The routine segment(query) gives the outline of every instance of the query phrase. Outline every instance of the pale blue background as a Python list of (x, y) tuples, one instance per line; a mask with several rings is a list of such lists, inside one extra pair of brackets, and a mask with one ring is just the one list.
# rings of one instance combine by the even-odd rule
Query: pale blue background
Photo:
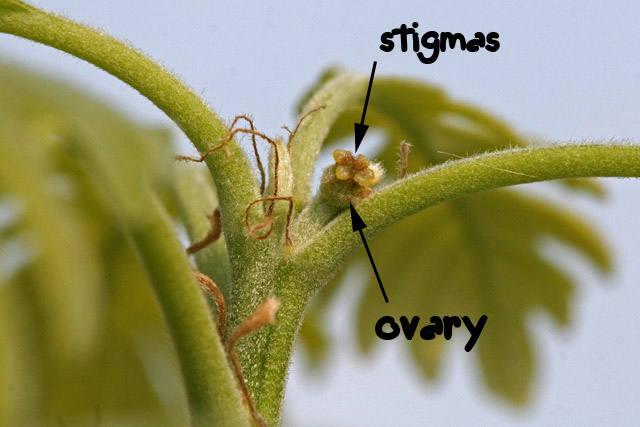
[[(378, 60), (377, 75), (396, 74), (428, 80), (444, 87), (454, 96), (487, 107), (525, 133), (553, 140), (604, 140), (624, 138), (640, 142), (640, 6), (636, 2), (474, 1), (452, 2), (327, 1), (231, 2), (201, 1), (177, 2), (141, 0), (98, 2), (54, 0), (35, 3), (88, 23), (129, 42), (166, 64), (207, 99), (225, 119), (244, 112), (254, 115), (258, 128), (269, 134), (278, 133), (281, 125), (295, 123), (294, 104), (326, 66), (337, 63), (368, 74), (373, 60)], [(538, 184), (534, 189), (580, 210), (607, 235), (617, 262), (616, 273), (607, 279), (599, 276), (576, 256), (551, 248), (580, 281), (571, 331), (557, 332), (546, 317), (533, 313), (530, 318), (539, 352), (541, 368), (532, 405), (524, 411), (516, 411), (487, 394), (472, 360), (456, 342), (440, 385), (427, 385), (420, 380), (408, 360), (401, 340), (380, 345), (372, 358), (364, 359), (355, 352), (351, 332), (354, 299), (361, 287), (361, 275), (355, 272), (333, 312), (334, 349), (331, 366), (319, 375), (306, 374), (303, 357), (295, 357), (285, 406), (286, 422), (298, 426), (409, 426), (432, 425), (621, 425), (640, 424), (639, 306), (640, 298), (638, 250), (640, 181), (606, 181), (611, 196), (604, 206), (581, 198), (567, 199)], [(134, 91), (104, 73), (72, 57), (32, 43), (1, 36), (0, 54), (68, 78), (107, 98), (136, 119), (168, 124), (167, 119)], [(497, 53), (446, 51), (434, 65), (422, 65), (411, 51), (384, 53), (378, 49), (380, 33), (414, 21), (420, 22), (420, 30), (452, 31), (470, 35), (476, 31), (499, 32), (501, 47)], [(385, 278), (385, 287), (393, 289), (393, 278)]]

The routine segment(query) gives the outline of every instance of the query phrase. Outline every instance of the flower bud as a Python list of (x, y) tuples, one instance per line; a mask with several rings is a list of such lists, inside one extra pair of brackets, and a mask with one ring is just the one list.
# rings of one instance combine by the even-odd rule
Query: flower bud
[(378, 185), (384, 176), (384, 169), (379, 165), (375, 163), (371, 163), (367, 157), (361, 154), (354, 157), (351, 152), (344, 150), (338, 149), (333, 151), (333, 157), (336, 163), (325, 169), (321, 178), (320, 192), (325, 199), (336, 207), (348, 207), (350, 203), (357, 203), (373, 193), (372, 188)]

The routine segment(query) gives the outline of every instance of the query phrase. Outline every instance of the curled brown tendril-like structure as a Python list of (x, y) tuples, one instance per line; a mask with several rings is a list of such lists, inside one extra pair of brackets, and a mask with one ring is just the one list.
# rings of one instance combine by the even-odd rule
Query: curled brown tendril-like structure
[(217, 320), (218, 330), (221, 340), (223, 340), (226, 332), (227, 315), (225, 299), (222, 293), (213, 280), (206, 275), (194, 269), (194, 275), (198, 283), (203, 291), (213, 298), (217, 311)]
[[(235, 117), (222, 143), (209, 149), (199, 157), (181, 156), (175, 156), (175, 160), (181, 160), (197, 162), (202, 162), (215, 151), (224, 148), (228, 157), (232, 156), (228, 146), (229, 141), (238, 133), (250, 134), (258, 168), (260, 173), (260, 194), (264, 195), (265, 187), (265, 171), (261, 161), (257, 147), (256, 137), (260, 137), (274, 147), (274, 161), (273, 192), (272, 197), (264, 197), (253, 201), (246, 207), (245, 222), (249, 236), (260, 240), (268, 238), (273, 231), (274, 223), (272, 216), (276, 200), (286, 200), (290, 203), (286, 221), (285, 236), (286, 244), (291, 247), (292, 243), (289, 234), (289, 227), (293, 209), (293, 200), (291, 196), (279, 196), (279, 154), (276, 142), (261, 132), (256, 131), (252, 119), (245, 115), (240, 115)], [(219, 238), (221, 227), (219, 209), (211, 216), (212, 228), (208, 235), (202, 240), (191, 245), (187, 250), (187, 254), (193, 254), (212, 243)], [(251, 226), (248, 218), (251, 207), (255, 204), (264, 201), (271, 201), (267, 210), (265, 221)], [(289, 134), (286, 151), (290, 152), (293, 140), (304, 120), (312, 114), (327, 107), (322, 105), (309, 111), (301, 117), (293, 131), (287, 127), (283, 127)], [(239, 120), (244, 120), (249, 123), (250, 129), (235, 127)]]
[(309, 111), (301, 117), (296, 126), (296, 127), (292, 133), (287, 126), (283, 126), (283, 129), (287, 130), (288, 134), (289, 132), (289, 137), (287, 145), (287, 149), (290, 153), (291, 149), (291, 145), (294, 138), (300, 126), (307, 117), (308, 117), (312, 114), (318, 111), (326, 108), (326, 105), (322, 105)]
[[(202, 162), (214, 152), (222, 148), (226, 149), (227, 157), (231, 157), (231, 152), (228, 147), (228, 142), (238, 133), (243, 133), (252, 135), (252, 144), (254, 149), (254, 153), (256, 157), (257, 166), (260, 172), (261, 180), (261, 194), (264, 194), (265, 184), (265, 172), (257, 148), (256, 136), (262, 138), (274, 147), (275, 155), (275, 168), (276, 172), (274, 178), (274, 194), (277, 195), (278, 180), (277, 173), (279, 161), (279, 157), (275, 141), (264, 134), (255, 130), (253, 122), (248, 116), (242, 115), (235, 117), (228, 133), (220, 144), (209, 149), (199, 157), (181, 156), (174, 156), (174, 160), (180, 160), (198, 162)], [(234, 128), (238, 120), (243, 119), (249, 122), (251, 129), (239, 128)]]
[[(290, 221), (293, 210), (293, 198), (290, 196), (282, 196), (278, 197), (272, 197), (262, 198), (255, 200), (248, 205), (245, 214), (245, 223), (250, 236), (255, 239), (262, 240), (268, 238), (273, 230), (274, 223), (271, 216), (272, 212), (270, 209), (267, 213), (264, 222), (252, 226), (249, 222), (249, 214), (251, 207), (257, 203), (265, 201), (272, 201), (271, 206), (278, 200), (285, 200), (289, 202), (289, 207), (286, 220), (285, 231), (285, 241), (288, 246), (292, 246), (292, 242), (289, 235), (289, 229)], [(257, 232), (265, 230), (266, 228), (268, 230), (262, 234), (258, 234)]]
[[(257, 166), (260, 173), (260, 183), (261, 181), (260, 190), (260, 194), (264, 194), (265, 187), (266, 183), (265, 171), (263, 167), (257, 147), (256, 135), (252, 133), (252, 144), (254, 152), (256, 159)], [(249, 124), (252, 131), (256, 131), (252, 119), (245, 115), (240, 115), (235, 117), (229, 129), (233, 129), (238, 120), (242, 119), (246, 120)]]
[(187, 254), (191, 255), (212, 244), (217, 241), (221, 234), (221, 222), (220, 211), (217, 207), (209, 217), (211, 223), (211, 227), (209, 232), (203, 239), (199, 241), (194, 243), (186, 249)]

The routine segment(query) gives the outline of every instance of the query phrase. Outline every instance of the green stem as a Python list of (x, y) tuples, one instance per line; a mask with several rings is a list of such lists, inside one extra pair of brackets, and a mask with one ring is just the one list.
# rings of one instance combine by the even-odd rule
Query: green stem
[[(15, 0), (0, 0), (0, 31), (45, 44), (87, 61), (125, 82), (151, 101), (175, 122), (202, 154), (211, 146), (218, 144), (227, 135), (227, 127), (200, 97), (167, 70), (140, 52), (104, 33), (73, 21), (43, 11)], [(229, 145), (232, 155), (229, 159), (223, 150), (219, 150), (207, 158), (207, 164), (214, 179), (220, 202), (225, 237), (232, 245), (241, 249), (247, 244), (243, 223), (246, 206), (258, 197), (259, 192), (254, 174), (246, 156), (238, 144), (232, 141)]]
[(184, 251), (176, 236), (169, 218), (164, 215), (157, 203), (152, 203), (149, 207), (148, 221), (142, 225), (129, 230), (151, 281), (168, 325), (180, 362), (190, 408), (193, 426), (238, 426), (249, 425), (248, 414), (243, 410), (242, 398), (234, 377), (227, 362), (226, 355), (221, 341), (212, 322), (207, 305), (201, 292), (195, 283), (191, 269), (184, 255)]
[(295, 338), (300, 328), (305, 310), (308, 302), (312, 296), (309, 286), (300, 286), (305, 284), (306, 276), (294, 275), (297, 270), (290, 265), (283, 265), (278, 271), (279, 289), (273, 293), (281, 301), (281, 307), (277, 314), (277, 324), (268, 328), (264, 333), (263, 338), (266, 342), (263, 344), (264, 352), (258, 360), (260, 368), (259, 372), (253, 372), (256, 380), (254, 387), (255, 404), (258, 411), (270, 425), (279, 425), (281, 421), (281, 413), (289, 367), (294, 348)]
[[(543, 147), (510, 149), (445, 163), (418, 173), (380, 189), (357, 206), (358, 212), (367, 224), (365, 235), (372, 236), (398, 221), (432, 206), (467, 195), (487, 190), (520, 184), (568, 178), (605, 177), (640, 177), (640, 146), (628, 144), (569, 144)], [(362, 244), (358, 234), (352, 232), (350, 216), (348, 210), (326, 226), (322, 233), (308, 244), (298, 249), (291, 261), (304, 271), (311, 272), (319, 279), (335, 272)], [(314, 283), (309, 272), (310, 283)]]
[(295, 246), (301, 242), (310, 239), (317, 233), (321, 232), (322, 228), (343, 210), (332, 205), (325, 200), (322, 194), (319, 191), (310, 201), (296, 218), (291, 227), (291, 237)]
[[(201, 153), (218, 144), (227, 134), (227, 127), (192, 90), (165, 69), (138, 51), (102, 32), (58, 16), (52, 15), (16, 0), (0, 0), (0, 31), (42, 43), (81, 58), (108, 72), (134, 88), (150, 100), (176, 123)], [(204, 313), (208, 313), (196, 288), (187, 292), (186, 275), (182, 279), (182, 288), (178, 287), (180, 273), (171, 270), (176, 262), (181, 262), (186, 269), (185, 255), (174, 248), (163, 255), (159, 250), (168, 246), (159, 242), (168, 237), (169, 231), (156, 224), (157, 231), (165, 236), (160, 238), (147, 229), (134, 235), (137, 242), (153, 276), (160, 302), (170, 327), (181, 363), (192, 408), (197, 420), (204, 420), (213, 411), (211, 405), (222, 411), (225, 407), (211, 394), (234, 395), (226, 391), (218, 393), (217, 381), (227, 381), (211, 371), (211, 363), (221, 363), (224, 358), (206, 362), (216, 354), (210, 346), (210, 336), (202, 333)], [(231, 157), (227, 157), (224, 150), (219, 150), (207, 158), (207, 164), (215, 183), (221, 211), (222, 223), (232, 266), (233, 280), (243, 282), (252, 266), (245, 261), (260, 259), (269, 245), (247, 238), (244, 223), (245, 211), (250, 202), (260, 197), (254, 173), (243, 151), (234, 140), (229, 143)], [(232, 304), (230, 318), (231, 325), (251, 308), (248, 304), (244, 306), (245, 311), (236, 316), (238, 304)], [(158, 270), (173, 275), (173, 279), (159, 277)], [(251, 215), (252, 219), (260, 217), (257, 208)], [(155, 256), (165, 260), (167, 264), (153, 261)], [(170, 262), (169, 252), (179, 261)], [(193, 287), (193, 280), (189, 274), (189, 286)], [(233, 404), (226, 411), (235, 411)], [(194, 315), (196, 320), (190, 321), (189, 315)], [(194, 303), (195, 294), (201, 299)], [(155, 241), (159, 246), (148, 243)], [(209, 335), (216, 329), (210, 328)]]
[[(413, 175), (381, 189), (356, 207), (367, 225), (364, 233), (370, 237), (397, 221), (434, 205), (477, 192), (518, 184), (558, 179), (584, 177), (640, 177), (640, 147), (631, 145), (569, 145), (507, 150), (446, 163)], [(295, 252), (284, 257), (273, 275), (277, 283), (274, 287), (276, 296), (282, 303), (276, 325), (256, 334), (246, 351), (242, 366), (251, 367), (245, 372), (254, 394), (258, 411), (272, 424), (279, 420), (286, 379), (294, 342), (309, 301), (314, 294), (331, 279), (342, 266), (363, 244), (358, 233), (353, 233), (349, 211), (340, 214), (319, 231), (318, 226), (332, 217), (332, 208), (322, 208), (322, 200), (317, 198), (296, 218), (294, 242), (298, 241)], [(313, 235), (308, 243), (304, 243), (304, 229)], [(259, 342), (260, 352), (251, 352), (256, 346)]]

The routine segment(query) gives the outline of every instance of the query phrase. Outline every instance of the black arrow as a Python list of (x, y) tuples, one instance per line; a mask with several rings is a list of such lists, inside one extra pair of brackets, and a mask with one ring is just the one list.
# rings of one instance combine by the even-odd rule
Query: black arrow
[(355, 151), (357, 151), (367, 131), (369, 126), (364, 124), (365, 117), (370, 94), (374, 77), (377, 62), (374, 61), (368, 88), (363, 111), (362, 117), (360, 123), (354, 123), (355, 129)]
[[(374, 262), (362, 230), (366, 225), (362, 219), (352, 205), (350, 203), (350, 210), (352, 222), (352, 227), (354, 232), (359, 231), (361, 237), (368, 255), (369, 259), (371, 263), (385, 301), (387, 303), (389, 302), (378, 272)], [(375, 68), (375, 62), (374, 64), (374, 70)]]

